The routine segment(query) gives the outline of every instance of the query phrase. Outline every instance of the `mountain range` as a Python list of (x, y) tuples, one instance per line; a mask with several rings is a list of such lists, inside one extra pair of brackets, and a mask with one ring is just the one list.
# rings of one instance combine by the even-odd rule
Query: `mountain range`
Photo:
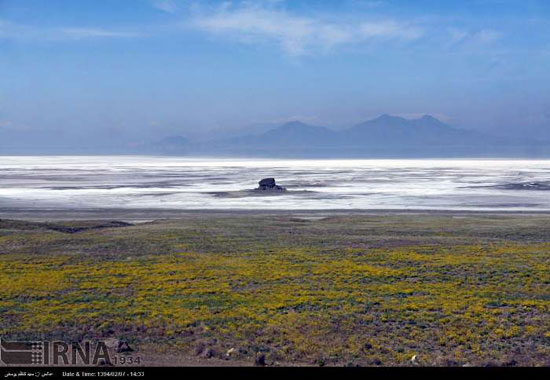
[(54, 133), (49, 135), (35, 131), (22, 131), (16, 132), (0, 129), (0, 154), (147, 154), (234, 157), (359, 158), (409, 158), (462, 157), (523, 157), (527, 158), (550, 157), (550, 142), (525, 137), (521, 138), (501, 137), (476, 131), (455, 128), (429, 115), (414, 119), (407, 119), (397, 116), (384, 115), (347, 128), (335, 130), (326, 127), (307, 124), (300, 121), (292, 121), (281, 124), (264, 124), (236, 130), (226, 130), (198, 137), (175, 135), (149, 140), (133, 141), (123, 136), (105, 138), (100, 135), (64, 137)]
[(246, 134), (236, 137), (214, 139), (199, 143), (189, 142), (180, 146), (182, 154), (225, 156), (294, 157), (340, 157), (344, 158), (361, 157), (498, 157), (523, 157), (544, 156), (550, 144), (530, 139), (508, 139), (474, 131), (454, 128), (429, 115), (416, 119), (407, 119), (395, 116), (384, 115), (345, 129), (335, 130), (320, 126), (309, 125), (299, 121), (288, 122), (261, 133)]

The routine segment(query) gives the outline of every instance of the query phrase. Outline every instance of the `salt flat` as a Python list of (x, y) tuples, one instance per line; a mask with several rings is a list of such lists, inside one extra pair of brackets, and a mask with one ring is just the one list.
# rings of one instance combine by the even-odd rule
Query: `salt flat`
[[(0, 158), (0, 209), (59, 210), (126, 209), (187, 210), (443, 210), (466, 211), (550, 211), (550, 161), (514, 160), (315, 160), (219, 159), (139, 156), (5, 156)], [(273, 176), (289, 191), (259, 196), (247, 190), (255, 188), (259, 179)]]

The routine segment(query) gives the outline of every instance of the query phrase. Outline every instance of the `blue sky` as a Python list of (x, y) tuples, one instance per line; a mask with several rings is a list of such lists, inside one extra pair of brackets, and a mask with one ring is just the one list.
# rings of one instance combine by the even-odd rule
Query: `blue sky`
[(200, 131), (298, 119), (314, 124), (338, 127), (349, 125), (386, 113), (412, 117), (428, 113), (459, 127), (519, 134), (532, 133), (550, 137), (550, 29), (550, 2), (543, 0), (470, 0), (456, 1), (342, 0), (338, 1), (292, 0), (234, 1), (147, 0), (0, 0), (0, 127), (6, 129), (67, 131), (147, 137), (177, 133), (193, 135)]

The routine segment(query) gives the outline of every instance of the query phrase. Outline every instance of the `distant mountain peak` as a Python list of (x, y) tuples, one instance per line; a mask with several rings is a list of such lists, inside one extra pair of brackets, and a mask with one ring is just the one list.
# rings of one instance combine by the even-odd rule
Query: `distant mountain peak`
[(308, 127), (309, 125), (301, 121), (297, 120), (291, 120), (293, 121), (289, 121), (281, 125), (281, 127)]
[(424, 114), (420, 119), (418, 119), (419, 121), (435, 123), (441, 124), (445, 124), (446, 126), (446, 123), (445, 123), (439, 119), (428, 114)]
[(449, 125), (434, 117), (426, 114), (420, 118), (415, 120), (411, 120), (412, 123), (416, 125), (436, 127), (443, 128), (450, 128), (450, 126)]
[[(181, 136), (170, 136), (154, 147), (154, 151), (166, 154), (190, 154), (195, 153), (221, 155), (243, 155), (273, 157), (432, 157), (465, 157), (513, 154), (523, 154), (525, 146), (510, 143), (510, 142), (477, 132), (454, 128), (429, 114), (419, 115), (412, 119), (388, 114), (383, 114), (377, 117), (348, 128), (335, 130), (321, 126), (310, 125), (299, 120), (290, 120), (280, 124), (264, 125), (265, 130), (256, 130), (248, 134), (209, 141), (201, 144), (197, 144)], [(544, 146), (539, 144), (538, 148), (542, 150)]]
[(424, 122), (428, 121), (433, 122), (443, 123), (442, 121), (429, 114), (425, 114), (419, 118), (413, 119), (409, 119), (399, 116), (387, 114), (383, 114), (375, 118), (365, 122), (402, 122), (407, 123), (417, 121), (424, 121)]
[(376, 118), (369, 121), (382, 121), (399, 120), (405, 120), (405, 119), (399, 116), (397, 116), (386, 114), (382, 114)]

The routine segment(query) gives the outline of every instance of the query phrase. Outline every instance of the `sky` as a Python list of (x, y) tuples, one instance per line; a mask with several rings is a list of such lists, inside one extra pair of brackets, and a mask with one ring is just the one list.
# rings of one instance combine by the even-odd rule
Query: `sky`
[(148, 139), (174, 134), (193, 136), (208, 131), (295, 120), (336, 128), (346, 127), (385, 113), (411, 118), (428, 113), (456, 127), (506, 134), (550, 137), (550, 2), (543, 0), (421, 0), (411, 1), (389, 0), (287, 0), (227, 1), (153, 0), (0, 0), (0, 129), (16, 131), (43, 131), (59, 134), (75, 133), (84, 136), (125, 136)]

